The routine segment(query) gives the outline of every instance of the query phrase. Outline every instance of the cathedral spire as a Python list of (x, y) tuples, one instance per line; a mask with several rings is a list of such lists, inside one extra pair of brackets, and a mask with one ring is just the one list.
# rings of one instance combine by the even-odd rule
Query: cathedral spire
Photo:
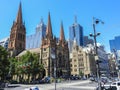
[(61, 21), (61, 25), (60, 34), (60, 41), (65, 41), (64, 31), (63, 27), (63, 23)]
[(52, 31), (51, 20), (50, 16), (50, 12), (49, 11), (48, 18), (48, 22), (46, 31), (46, 35), (48, 38), (52, 38), (53, 36)]
[(21, 3), (20, 1), (19, 8), (16, 20), (17, 23), (22, 24), (23, 23), (22, 20), (22, 8)]

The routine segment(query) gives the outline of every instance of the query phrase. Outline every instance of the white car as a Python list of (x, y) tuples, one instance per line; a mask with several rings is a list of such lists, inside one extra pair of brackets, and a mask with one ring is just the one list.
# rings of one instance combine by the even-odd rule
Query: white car
[(32, 87), (24, 89), (25, 90), (38, 90), (40, 89), (36, 86), (37, 87)]
[[(120, 90), (120, 81), (116, 81), (118, 82), (113, 82), (111, 85), (112, 88), (113, 86), (113, 90), (115, 89), (115, 90)], [(114, 88), (116, 87), (116, 89)]]
[[(103, 90), (120, 90), (120, 88), (119, 87), (115, 85), (110, 85), (106, 84), (101, 87), (102, 89)], [(95, 90), (98, 90), (98, 86), (97, 89)]]
[(107, 84), (103, 85), (104, 89), (102, 90), (110, 90), (108, 89), (113, 90), (120, 90), (120, 81), (116, 81), (118, 82), (114, 82), (111, 84)]

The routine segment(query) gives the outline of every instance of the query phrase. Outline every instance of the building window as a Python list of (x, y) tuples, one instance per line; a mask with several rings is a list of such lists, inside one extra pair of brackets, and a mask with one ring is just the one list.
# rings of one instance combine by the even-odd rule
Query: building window
[(22, 44), (20, 43), (19, 42), (19, 47), (22, 48)]
[(78, 52), (81, 53), (81, 50)]
[(46, 48), (44, 48), (44, 51), (46, 51)]
[(77, 70), (78, 69), (74, 69), (75, 73)]
[(76, 57), (76, 55), (73, 55), (73, 57)]
[(76, 62), (76, 59), (74, 59), (74, 62)]
[(11, 48), (13, 46), (13, 42), (11, 42)]
[(74, 67), (77, 67), (77, 65), (74, 65)]

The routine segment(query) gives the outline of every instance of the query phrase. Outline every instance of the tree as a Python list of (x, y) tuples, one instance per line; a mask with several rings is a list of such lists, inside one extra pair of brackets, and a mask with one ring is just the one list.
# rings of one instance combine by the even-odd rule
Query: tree
[(34, 53), (30, 53), (28, 50), (27, 53), (18, 58), (17, 62), (18, 61), (17, 63), (16, 70), (19, 76), (20, 74), (23, 78), (24, 75), (27, 75), (29, 80), (30, 80), (30, 76), (34, 79), (37, 77), (35, 76), (42, 74), (43, 70), (43, 65), (39, 64), (39, 55)]
[(10, 63), (8, 59), (8, 53), (6, 49), (1, 46), (0, 47), (0, 76), (2, 81), (3, 79), (3, 82), (6, 78), (9, 72)]
[(12, 79), (13, 75), (17, 74), (16, 73), (16, 69), (17, 59), (14, 57), (10, 57), (9, 60), (10, 64), (9, 73), (9, 78)]
[(79, 74), (82, 78), (83, 76), (85, 74), (81, 71), (80, 70)]

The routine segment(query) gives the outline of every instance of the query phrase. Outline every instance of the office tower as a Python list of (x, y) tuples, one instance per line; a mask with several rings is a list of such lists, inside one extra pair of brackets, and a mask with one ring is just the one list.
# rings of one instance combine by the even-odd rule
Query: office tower
[(43, 19), (41, 19), (40, 24), (37, 25), (35, 34), (30, 35), (26, 37), (26, 49), (39, 48), (40, 48), (42, 42), (42, 38), (46, 37), (45, 36), (46, 30), (46, 26), (43, 21)]
[(109, 39), (110, 49), (112, 53), (113, 51), (114, 50), (120, 50), (120, 36), (116, 36), (114, 39), (110, 40)]
[(0, 40), (0, 45), (6, 49), (8, 49), (9, 39), (8, 37)]
[(83, 37), (84, 41), (83, 39), (84, 43), (84, 46), (88, 46), (86, 45), (91, 44), (93, 45), (94, 43), (93, 39), (88, 38), (88, 36), (85, 36)]
[(79, 46), (83, 46), (84, 45), (83, 42), (83, 28), (79, 23), (78, 25), (77, 20), (75, 16), (75, 21), (69, 28), (69, 41), (68, 39), (69, 45), (69, 49), (71, 53), (71, 51), (74, 39), (75, 37), (77, 41), (77, 43)]

